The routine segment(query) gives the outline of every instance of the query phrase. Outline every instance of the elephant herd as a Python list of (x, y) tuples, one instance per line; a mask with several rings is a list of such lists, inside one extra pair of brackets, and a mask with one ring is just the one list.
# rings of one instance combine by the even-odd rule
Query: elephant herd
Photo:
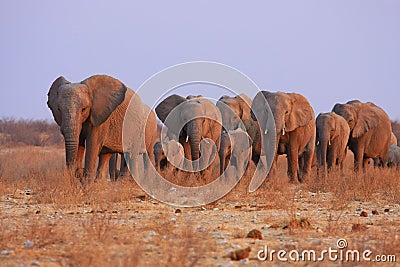
[[(370, 102), (364, 103), (357, 100), (335, 104), (331, 112), (321, 113), (315, 118), (314, 111), (307, 99), (301, 94), (261, 91), (252, 99), (243, 94), (232, 97), (223, 95), (215, 104), (205, 97), (191, 95), (186, 97), (175, 94), (167, 97), (156, 106), (155, 112), (142, 102), (138, 94), (124, 85), (121, 81), (106, 75), (95, 75), (77, 83), (71, 83), (63, 77), (57, 78), (52, 84), (48, 93), (48, 104), (65, 140), (66, 166), (86, 183), (98, 178), (105, 179), (108, 169), (113, 178), (116, 170), (116, 155), (124, 155), (121, 166), (135, 175), (140, 161), (143, 160), (146, 169), (151, 163), (159, 173), (167, 169), (171, 171), (208, 172), (213, 178), (223, 174), (230, 162), (235, 169), (232, 173), (242, 175), (249, 165), (260, 163), (260, 155), (264, 154), (262, 140), (268, 133), (268, 123), (274, 123), (275, 127), (274, 139), (275, 154), (270, 172), (271, 176), (276, 172), (278, 155), (287, 155), (287, 173), (291, 182), (306, 181), (310, 176), (314, 160), (318, 161), (318, 174), (326, 176), (331, 169), (343, 169), (343, 161), (349, 148), (354, 154), (354, 171), (360, 171), (371, 157), (376, 165), (398, 165), (400, 161), (400, 150), (391, 129), (391, 121), (383, 109)], [(163, 129), (160, 134), (156, 116), (163, 124)], [(267, 114), (269, 110), (273, 116), (256, 117), (256, 114)], [(127, 128), (131, 134), (122, 135)]]

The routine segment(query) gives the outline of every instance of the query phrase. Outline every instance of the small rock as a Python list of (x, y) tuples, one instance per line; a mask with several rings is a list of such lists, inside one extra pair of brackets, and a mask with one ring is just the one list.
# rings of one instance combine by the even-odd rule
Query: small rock
[(248, 238), (252, 238), (261, 240), (263, 239), (263, 235), (262, 235), (261, 231), (257, 230), (258, 229), (254, 229), (252, 230), (248, 233), (246, 237)]
[(172, 222), (176, 222), (176, 218), (172, 218), (168, 221)]
[(215, 243), (218, 245), (223, 245), (228, 243), (226, 239), (222, 239), (224, 240), (218, 241)]
[(30, 241), (27, 241), (23, 243), (26, 248), (30, 248), (34, 246), (34, 242)]
[(2, 255), (9, 255), (11, 252), (7, 250), (2, 250), (0, 253)]
[(181, 209), (177, 209), (176, 208), (175, 213), (178, 214), (182, 213)]
[(277, 224), (275, 223), (270, 226), (268, 227), (274, 229), (280, 228), (281, 227)]
[(35, 261), (31, 263), (31, 266), (40, 266), (40, 263), (37, 261)]
[(216, 207), (217, 208), (213, 208), (214, 211), (218, 211), (220, 209)]
[(32, 191), (28, 189), (26, 190), (24, 190), (24, 194), (27, 195), (31, 195), (32, 193)]
[(205, 211), (206, 209), (203, 205), (201, 208), (202, 211)]
[(360, 214), (361, 217), (368, 217), (368, 213), (366, 211), (362, 211)]
[(230, 254), (226, 256), (232, 260), (238, 261), (249, 257), (251, 249), (252, 248), (248, 247), (244, 249), (241, 249), (230, 252)]
[(41, 211), (40, 210), (36, 210), (35, 213), (36, 214), (40, 214)]
[(357, 210), (355, 211), (361, 211), (363, 209), (359, 207), (355, 209)]
[(374, 215), (379, 215), (379, 214), (378, 210), (373, 210), (372, 213)]
[(368, 227), (364, 225), (357, 223), (355, 224), (353, 224), (352, 227), (352, 232), (364, 231), (368, 229)]

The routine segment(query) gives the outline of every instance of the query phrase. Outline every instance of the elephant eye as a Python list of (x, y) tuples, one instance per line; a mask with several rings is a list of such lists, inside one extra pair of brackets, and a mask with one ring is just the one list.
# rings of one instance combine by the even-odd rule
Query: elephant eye
[(82, 112), (85, 112), (87, 108), (82, 108)]

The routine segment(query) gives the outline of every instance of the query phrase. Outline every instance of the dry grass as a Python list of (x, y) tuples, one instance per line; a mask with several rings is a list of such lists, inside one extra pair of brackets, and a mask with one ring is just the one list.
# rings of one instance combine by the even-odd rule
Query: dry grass
[[(369, 168), (365, 173), (356, 174), (351, 171), (352, 159), (350, 155), (346, 162), (345, 173), (331, 172), (327, 178), (313, 177), (305, 184), (295, 185), (289, 184), (285, 172), (286, 163), (283, 156), (278, 163), (278, 175), (273, 179), (267, 179), (258, 191), (250, 194), (247, 189), (251, 175), (251, 169), (229, 195), (203, 208), (181, 208), (181, 213), (175, 213), (176, 209), (152, 199), (146, 201), (143, 197), (144, 193), (131, 178), (124, 178), (112, 183), (102, 181), (83, 188), (77, 180), (65, 173), (63, 148), (55, 147), (21, 147), (0, 149), (0, 251), (7, 251), (9, 255), (0, 255), (1, 266), (16, 266), (37, 261), (44, 266), (188, 266), (228, 264), (229, 259), (224, 257), (231, 251), (251, 246), (250, 261), (258, 262), (254, 259), (258, 250), (266, 244), (273, 249), (288, 248), (321, 250), (333, 246), (339, 237), (347, 238), (352, 249), (371, 249), (376, 254), (396, 254), (400, 259), (400, 207), (400, 179), (398, 170)], [(256, 241), (246, 238), (246, 234), (253, 229), (261, 230), (265, 239)], [(364, 231), (351, 231), (354, 224), (362, 224)], [(359, 208), (368, 212), (370, 217), (355, 216), (360, 212)], [(371, 215), (373, 209), (379, 210), (380, 215)], [(27, 241), (33, 242), (33, 247), (28, 246)], [(384, 213), (385, 207), (391, 211)]]

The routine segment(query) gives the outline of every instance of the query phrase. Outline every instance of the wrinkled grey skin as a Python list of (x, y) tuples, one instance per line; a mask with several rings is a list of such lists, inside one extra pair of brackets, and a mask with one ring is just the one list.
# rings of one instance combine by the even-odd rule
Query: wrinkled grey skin
[[(143, 133), (143, 105), (138, 95), (128, 88), (120, 81), (112, 77), (104, 75), (95, 75), (79, 83), (72, 83), (68, 81), (63, 77), (57, 78), (53, 83), (48, 93), (48, 106), (51, 110), (54, 118), (59, 126), (65, 140), (66, 158), (66, 162), (69, 169), (76, 173), (81, 177), (82, 175), (82, 160), (85, 153), (84, 176), (89, 183), (95, 176), (95, 166), (99, 158), (98, 171), (98, 178), (106, 177), (109, 161), (113, 153), (123, 153), (122, 138), (122, 127), (127, 108), (132, 99), (131, 107), (133, 108), (131, 119), (132, 121), (132, 131), (138, 133)], [(138, 135), (132, 136), (129, 142), (131, 147), (141, 151), (142, 138)]]
[(357, 171), (361, 170), (367, 162), (369, 158), (377, 158), (381, 165), (385, 164), (387, 160), (392, 132), (391, 123), (389, 117), (381, 108), (370, 102), (363, 103), (358, 100), (348, 101), (346, 104), (336, 103), (332, 110), (333, 111), (343, 117), (347, 122), (350, 128), (350, 134), (348, 142), (348, 146), (354, 154), (354, 170)]
[(223, 125), (226, 131), (229, 131), (241, 128), (245, 130), (242, 123), (245, 120), (251, 120), (251, 107), (252, 101), (246, 94), (241, 94), (234, 97), (224, 95), (217, 101), (216, 105), (221, 113)]
[[(200, 156), (200, 141), (205, 138), (210, 138), (216, 145), (219, 150), (220, 143), (220, 137), (222, 129), (221, 122), (221, 115), (219, 110), (212, 102), (205, 98), (201, 97), (188, 97), (191, 99), (187, 99), (178, 95), (171, 95), (165, 99), (157, 106), (155, 110), (158, 117), (168, 128), (168, 135), (170, 139), (178, 138), (179, 141), (185, 149), (185, 157), (190, 160), (193, 160), (193, 170), (197, 170)], [(187, 141), (190, 145), (190, 151), (186, 150), (187, 145), (184, 145)]]
[(391, 143), (389, 150), (388, 158), (387, 163), (388, 167), (400, 167), (400, 147), (396, 145), (392, 144)]
[(347, 151), (347, 144), (349, 137), (350, 129), (345, 119), (333, 112), (327, 113), (321, 113), (317, 116), (316, 121), (316, 147), (319, 170), (323, 172), (324, 176), (327, 176), (328, 170), (331, 170), (333, 166), (340, 166), (340, 169), (343, 170), (343, 162), (345, 158)]
[[(315, 138), (316, 134), (315, 125), (314, 112), (311, 106), (304, 96), (294, 93), (285, 93), (279, 92), (273, 93), (266, 91), (262, 91), (257, 94), (253, 100), (252, 107), (253, 112), (252, 115), (255, 121), (254, 113), (261, 114), (265, 109), (264, 97), (266, 98), (274, 117), (276, 130), (276, 149), (277, 153), (270, 173), (274, 174), (276, 167), (277, 155), (287, 154), (288, 166), (288, 175), (291, 182), (303, 181), (307, 179), (311, 172), (311, 168), (312, 160), (315, 148)], [(261, 129), (261, 134), (265, 131), (268, 120), (264, 121), (258, 121)], [(303, 157), (304, 165), (302, 169), (299, 169), (299, 157)]]
[(237, 129), (233, 131), (224, 132), (221, 137), (221, 146), (219, 151), (220, 163), (220, 175), (224, 172), (230, 163), (234, 166), (236, 171), (237, 171), (238, 175), (243, 175), (249, 163), (249, 161), (252, 157), (252, 141), (246, 131), (241, 129)]

